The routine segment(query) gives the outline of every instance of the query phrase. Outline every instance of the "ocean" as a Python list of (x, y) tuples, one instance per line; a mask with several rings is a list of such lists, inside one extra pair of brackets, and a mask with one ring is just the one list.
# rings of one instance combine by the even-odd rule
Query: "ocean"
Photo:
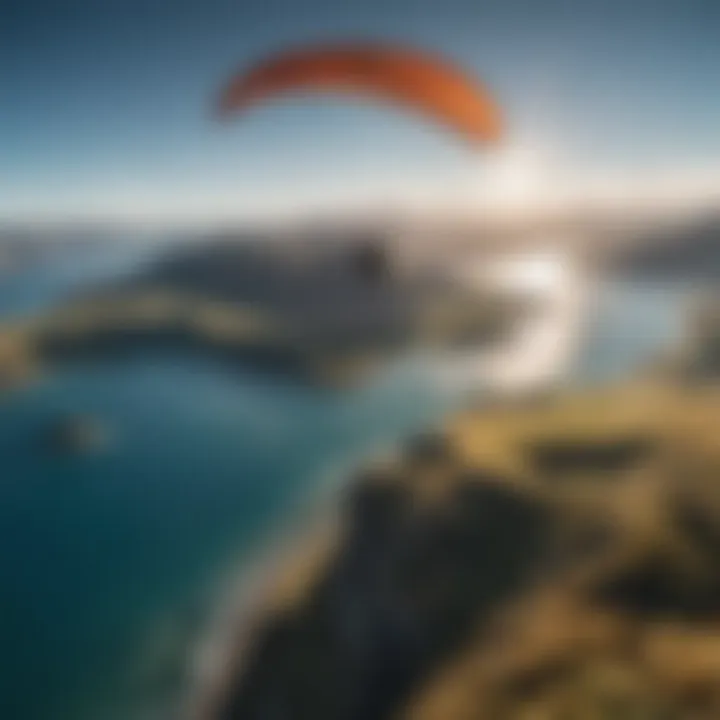
[[(7, 394), (0, 403), (0, 636), (4, 639), (0, 675), (3, 720), (123, 720), (162, 717), (162, 703), (176, 691), (219, 591), (254, 562), (285, 524), (301, 516), (321, 494), (337, 489), (362, 459), (394, 444), (410, 433), (432, 426), (464, 399), (457, 387), (436, 381), (424, 362), (399, 361), (359, 388), (340, 392), (302, 386), (254, 371), (231, 370), (209, 359), (156, 352), (117, 362), (77, 364), (57, 371), (30, 387)], [(599, 382), (622, 374), (646, 361), (679, 334), (682, 293), (665, 287), (606, 281), (587, 316), (585, 337), (574, 373), (582, 382)], [(0, 313), (7, 318), (38, 312), (57, 303), (76, 289), (130, 271), (153, 254), (152, 244), (132, 242), (60, 259), (0, 281)], [(101, 419), (109, 436), (108, 447), (96, 454), (58, 456), (47, 448), (47, 431), (58, 418), (77, 413)]]

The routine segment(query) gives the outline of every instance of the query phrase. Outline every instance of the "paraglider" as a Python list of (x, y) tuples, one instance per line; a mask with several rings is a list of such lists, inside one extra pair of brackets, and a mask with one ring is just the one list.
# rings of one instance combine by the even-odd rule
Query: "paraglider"
[(232, 78), (221, 94), (218, 110), (221, 118), (245, 110), (277, 95), (314, 92), (349, 93), (383, 101), (411, 110), (441, 125), (474, 144), (497, 142), (502, 135), (502, 122), (499, 109), (482, 83), (446, 61), (420, 51), (390, 46), (361, 44), (315, 46), (284, 52), (269, 58)]

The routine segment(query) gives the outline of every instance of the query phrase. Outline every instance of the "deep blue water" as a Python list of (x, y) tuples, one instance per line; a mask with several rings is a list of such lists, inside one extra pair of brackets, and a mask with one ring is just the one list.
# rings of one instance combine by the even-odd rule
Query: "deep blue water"
[[(260, 537), (267, 526), (302, 500), (325, 475), (368, 448), (433, 420), (439, 401), (433, 394), (396, 384), (342, 396), (283, 386), (254, 375), (232, 376), (209, 362), (156, 357), (114, 366), (74, 367), (0, 405), (0, 453), (3, 463), (0, 545), (5, 551), (0, 586), (10, 590), (9, 607), (3, 608), (2, 621), (9, 624), (3, 660), (12, 661), (12, 676), (23, 679), (28, 688), (13, 682), (15, 692), (39, 707), (37, 718), (72, 693), (83, 693), (120, 669), (112, 664), (125, 662), (140, 645), (149, 625), (169, 608), (192, 601), (192, 589), (212, 580), (228, 558)], [(59, 458), (45, 451), (40, 439), (47, 423), (67, 412), (80, 411), (102, 418), (117, 436), (108, 451), (95, 455)], [(46, 697), (29, 697), (36, 687), (42, 687)], [(65, 717), (54, 710), (52, 718)]]
[[(322, 485), (371, 451), (438, 420), (456, 401), (421, 374), (389, 372), (361, 389), (340, 393), (299, 387), (251, 372), (231, 372), (209, 360), (155, 354), (116, 364), (78, 365), (55, 373), (29, 389), (15, 392), (0, 403), (0, 630), (3, 641), (0, 675), (3, 720), (131, 720), (135, 700), (173, 683), (174, 666), (211, 591), (228, 571), (250, 561), (276, 526), (308, 503)], [(642, 287), (608, 286), (581, 363), (589, 379), (618, 373), (647, 356), (676, 331), (677, 301), (671, 293)], [(30, 312), (56, 302), (77, 285), (121, 271), (146, 253), (136, 248), (39, 269), (0, 287), (0, 311), (11, 314)], [(43, 446), (42, 435), (56, 418), (77, 411), (101, 418), (113, 436), (107, 451), (83, 456), (56, 457)]]

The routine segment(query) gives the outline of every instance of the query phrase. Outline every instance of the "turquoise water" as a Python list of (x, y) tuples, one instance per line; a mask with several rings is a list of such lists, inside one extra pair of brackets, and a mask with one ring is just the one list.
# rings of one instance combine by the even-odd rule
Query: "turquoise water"
[[(116, 364), (78, 365), (60, 371), (32, 388), (12, 394), (0, 404), (0, 512), (1, 578), (0, 635), (3, 639), (0, 697), (4, 699), (2, 720), (89, 720), (134, 717), (136, 705), (176, 684), (182, 655), (211, 594), (231, 567), (235, 570), (252, 561), (273, 529), (306, 505), (319, 489), (367, 453), (437, 421), (456, 402), (422, 374), (396, 371), (379, 377), (362, 389), (341, 393), (299, 387), (251, 372), (232, 372), (206, 359), (153, 354)], [(619, 373), (651, 353), (677, 330), (676, 298), (668, 292), (638, 287), (608, 286), (580, 364), (589, 379)], [(124, 255), (121, 262), (90, 261), (83, 271), (45, 270), (34, 279), (30, 274), (14, 293), (0, 287), (0, 302), (8, 312), (26, 312), (55, 302), (79, 283), (100, 277), (129, 261)], [(95, 455), (56, 457), (41, 442), (49, 422), (75, 411), (101, 418), (112, 435), (108, 449)]]

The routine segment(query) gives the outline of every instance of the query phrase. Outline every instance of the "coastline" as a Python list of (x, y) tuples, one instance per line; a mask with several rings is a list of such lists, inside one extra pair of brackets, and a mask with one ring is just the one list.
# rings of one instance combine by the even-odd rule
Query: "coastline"
[(257, 542), (250, 563), (243, 562), (238, 571), (236, 561), (231, 561), (227, 574), (214, 593), (207, 616), (209, 621), (191, 655), (190, 688), (180, 703), (182, 720), (203, 720), (210, 716), (231, 676), (239, 671), (247, 658), (252, 640), (252, 630), (270, 609), (281, 609), (298, 601), (305, 590), (307, 578), (329, 563), (336, 548), (340, 531), (339, 502), (350, 484), (345, 478), (357, 470), (360, 461), (352, 460), (326, 473), (328, 480), (320, 485), (299, 509), (277, 519)]
[(201, 633), (190, 655), (190, 688), (182, 697), (179, 704), (181, 720), (205, 720), (213, 715), (233, 676), (241, 671), (250, 654), (254, 630), (268, 612), (295, 605), (307, 590), (307, 579), (317, 575), (330, 564), (337, 549), (342, 531), (341, 509), (348, 492), (352, 491), (356, 476), (372, 465), (382, 467), (398, 462), (407, 438), (389, 445), (383, 444), (370, 451), (370, 462), (367, 453), (348, 459), (323, 473), (327, 479), (316, 488), (315, 492), (290, 514), (278, 518), (257, 543), (250, 564), (242, 563), (238, 571), (236, 561), (232, 561), (220, 587), (214, 592), (207, 616), (209, 624)]

